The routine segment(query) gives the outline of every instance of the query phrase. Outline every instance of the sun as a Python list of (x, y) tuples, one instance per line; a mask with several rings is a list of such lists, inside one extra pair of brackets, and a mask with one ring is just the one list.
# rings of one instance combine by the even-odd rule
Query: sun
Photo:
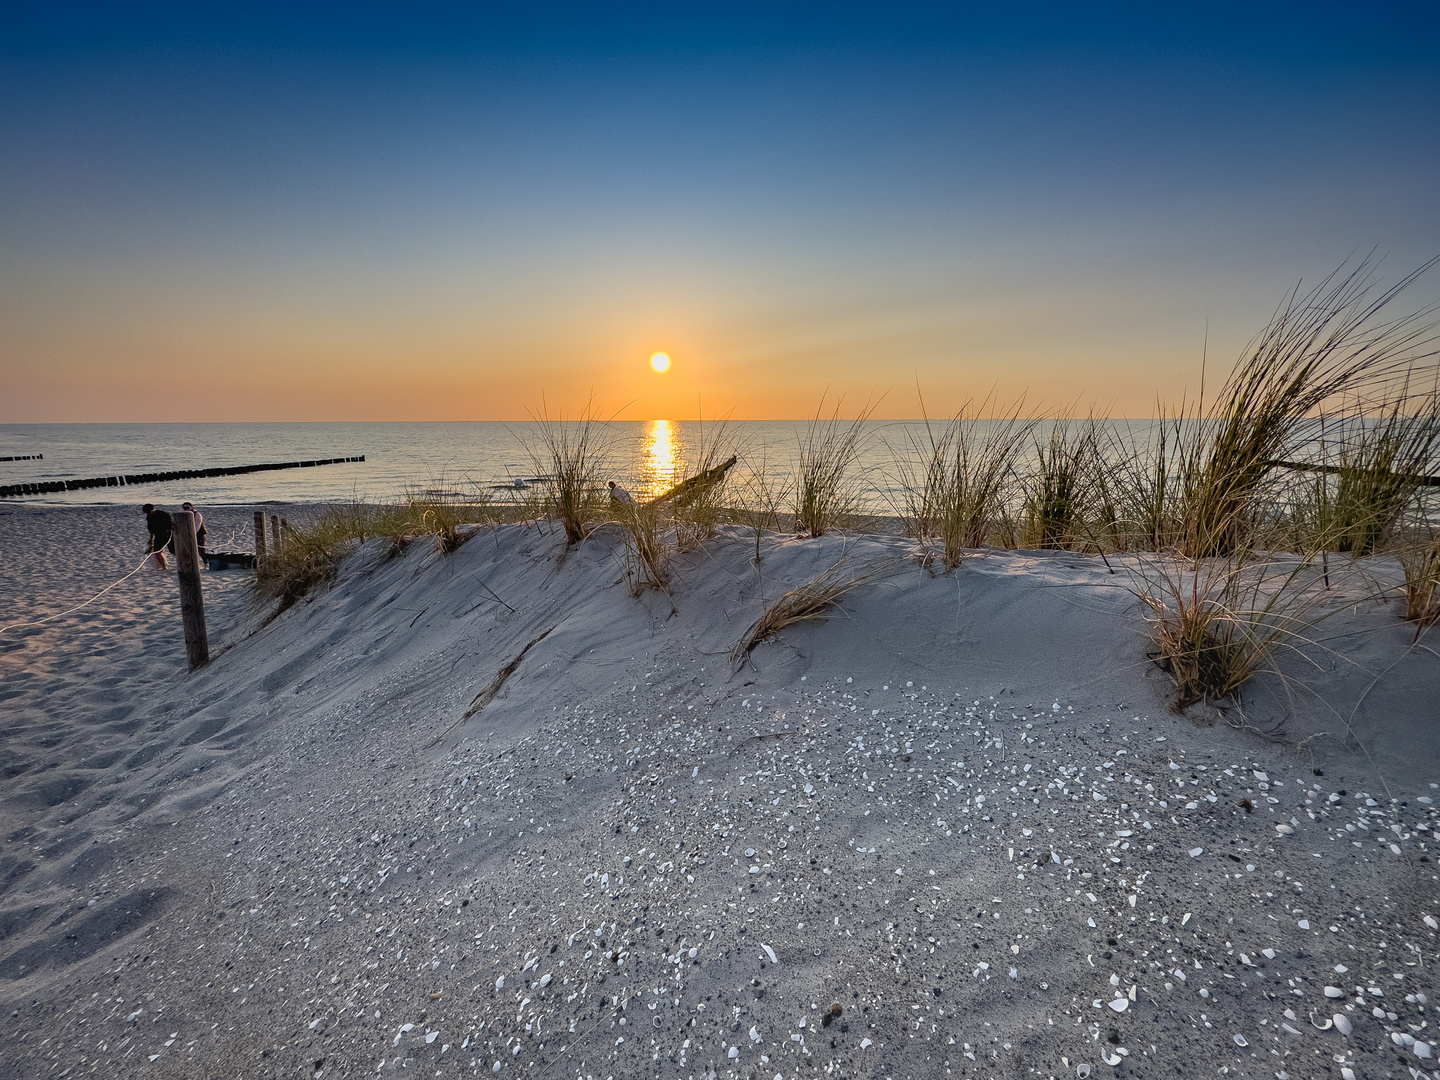
[(655, 372), (659, 373), (663, 373), (667, 371), (671, 365), (671, 361), (668, 355), (663, 352), (657, 352), (650, 357), (650, 365)]

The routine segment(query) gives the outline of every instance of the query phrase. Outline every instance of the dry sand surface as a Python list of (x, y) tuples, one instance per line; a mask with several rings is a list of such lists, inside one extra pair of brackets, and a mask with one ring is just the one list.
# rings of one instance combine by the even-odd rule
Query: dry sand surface
[[(4, 768), (0, 862), (0, 1074), (18, 1077), (747, 1077), (1413, 1077), (1434, 1072), (1440, 892), (1435, 856), (1440, 658), (1384, 605), (1359, 604), (1321, 626), (1311, 660), (1291, 654), (1247, 694), (1249, 721), (1278, 740), (1233, 728), (1208, 707), (1172, 716), (1125, 565), (1060, 554), (985, 552), (946, 577), (920, 567), (908, 542), (884, 538), (769, 539), (758, 571), (746, 537), (722, 535), (678, 562), (673, 594), (628, 595), (618, 535), (607, 528), (567, 554), (543, 526), (484, 530), (448, 557), (418, 541), (393, 558), (381, 540), (353, 555), (334, 584), (267, 623), (242, 571), (204, 576), (216, 660), (187, 676), (173, 575), (141, 572), (84, 610), (0, 635)], [(144, 532), (136, 511), (0, 507), (0, 623), (51, 613), (91, 595), (137, 563)], [(735, 674), (730, 650), (769, 599), (841, 559), (885, 572), (846, 598), (836, 617), (787, 630)], [(212, 535), (247, 523), (247, 511), (212, 509)]]

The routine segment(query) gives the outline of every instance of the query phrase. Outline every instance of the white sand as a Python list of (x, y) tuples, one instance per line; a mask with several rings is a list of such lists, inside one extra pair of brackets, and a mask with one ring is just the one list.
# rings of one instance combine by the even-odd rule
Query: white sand
[[(564, 558), (545, 530), (510, 527), (482, 533), (448, 557), (419, 542), (393, 560), (377, 542), (346, 563), (340, 581), (263, 628), (239, 572), (205, 577), (218, 659), (187, 677), (172, 576), (142, 573), (104, 600), (45, 627), (0, 635), (5, 770), (0, 885), (0, 1005), (11, 1016), (0, 1074), (18, 1076), (429, 1076), (788, 1077), (1077, 1076), (1077, 1066), (1144, 1076), (1410, 1076), (1433, 1033), (1432, 1011), (1440, 898), (1433, 839), (1439, 659), (1388, 608), (1366, 604), (1322, 624), (1318, 668), (1287, 657), (1290, 686), (1264, 675), (1247, 695), (1252, 724), (1285, 732), (1277, 741), (1166, 711), (1167, 678), (1145, 659), (1144, 624), (1125, 577), (1086, 557), (987, 553), (946, 577), (917, 568), (907, 543), (883, 539), (770, 541), (758, 574), (746, 540), (718, 539), (680, 562), (673, 595), (628, 596), (615, 535), (604, 531)], [(144, 539), (138, 513), (0, 507), (0, 622), (88, 595), (124, 571)], [(789, 630), (734, 675), (728, 652), (767, 600), (845, 553), (858, 566), (905, 558), (902, 570), (849, 596), (839, 617)], [(462, 723), (474, 699), (540, 634), (492, 703)], [(1340, 1012), (1354, 1032), (1313, 1027)]]

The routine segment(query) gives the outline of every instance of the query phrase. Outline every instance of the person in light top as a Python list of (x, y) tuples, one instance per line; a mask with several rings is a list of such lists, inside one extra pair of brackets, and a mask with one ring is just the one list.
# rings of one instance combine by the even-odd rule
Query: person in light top
[(610, 490), (610, 498), (612, 502), (624, 505), (634, 505), (634, 499), (628, 491), (612, 480), (607, 483)]

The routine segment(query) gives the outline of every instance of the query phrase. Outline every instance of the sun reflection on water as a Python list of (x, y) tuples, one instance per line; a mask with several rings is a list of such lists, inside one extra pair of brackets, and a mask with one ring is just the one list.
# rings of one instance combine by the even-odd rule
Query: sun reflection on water
[(656, 419), (648, 422), (644, 437), (641, 478), (644, 497), (652, 497), (671, 487), (676, 481), (678, 434), (676, 426), (673, 421)]

